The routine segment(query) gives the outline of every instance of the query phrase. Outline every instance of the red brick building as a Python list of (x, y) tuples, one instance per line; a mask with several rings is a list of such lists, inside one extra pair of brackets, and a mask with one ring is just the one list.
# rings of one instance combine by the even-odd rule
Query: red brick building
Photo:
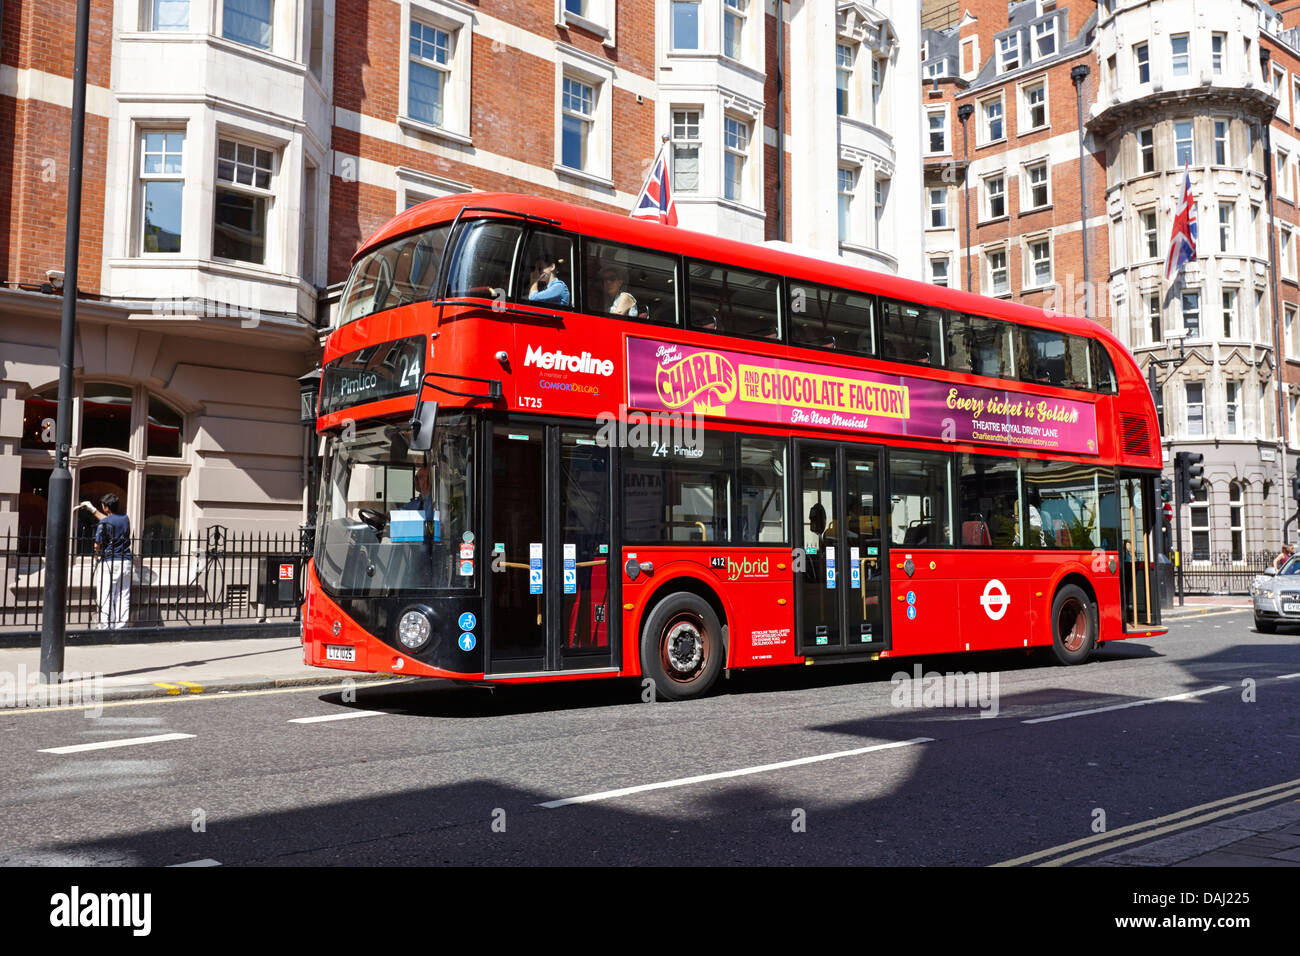
[[(291, 531), (302, 522), (308, 434), (298, 421), (297, 378), (314, 366), (335, 294), (362, 239), (397, 212), (422, 199), (468, 190), (509, 190), (562, 198), (617, 212), (629, 210), (665, 135), (671, 134), (676, 198), (683, 226), (755, 241), (782, 239), (877, 268), (919, 275), (916, 79), (919, 13), (907, 0), (772, 5), (746, 0), (94, 0), (91, 19), (72, 461), (76, 500), (117, 492), (137, 530), (159, 537), (199, 533), (215, 522), (236, 530)], [(0, 7), (0, 183), (9, 198), (0, 208), (0, 532), (41, 533), (51, 469), (73, 64), (75, 0), (5, 0)]]

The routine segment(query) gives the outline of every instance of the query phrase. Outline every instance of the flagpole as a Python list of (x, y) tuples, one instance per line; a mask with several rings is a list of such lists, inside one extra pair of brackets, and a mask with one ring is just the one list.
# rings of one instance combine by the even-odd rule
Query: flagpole
[[(670, 131), (661, 135), (661, 152), (664, 156), (665, 182), (668, 190), (667, 195), (671, 195), (671, 191), (675, 182), (673, 165), (673, 154), (669, 147), (671, 140), (671, 111), (670, 114)], [(665, 221), (667, 217), (667, 209), (662, 209), (663, 195), (661, 193), (661, 211)]]

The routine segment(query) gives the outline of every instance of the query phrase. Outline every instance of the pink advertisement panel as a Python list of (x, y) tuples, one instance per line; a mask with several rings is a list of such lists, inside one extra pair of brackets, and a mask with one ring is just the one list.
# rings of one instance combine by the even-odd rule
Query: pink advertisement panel
[(851, 432), (982, 443), (1002, 447), (1084, 454), (1097, 454), (1094, 404), (898, 375), (888, 375), (639, 338), (628, 337), (628, 406), (660, 412), (697, 413), (714, 417), (836, 429)]

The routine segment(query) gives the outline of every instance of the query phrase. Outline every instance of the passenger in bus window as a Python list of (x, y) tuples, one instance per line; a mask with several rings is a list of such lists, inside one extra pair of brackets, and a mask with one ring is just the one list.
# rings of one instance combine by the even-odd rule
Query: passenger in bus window
[(637, 299), (628, 292), (624, 291), (625, 275), (621, 269), (608, 267), (599, 272), (604, 299), (604, 310), (611, 314), (626, 315), (630, 317), (638, 317)]
[(557, 258), (549, 252), (543, 252), (537, 258), (534, 264), (531, 283), (528, 293), (528, 300), (534, 302), (551, 303), (567, 306), (570, 302), (570, 292), (568, 286), (557, 274)]

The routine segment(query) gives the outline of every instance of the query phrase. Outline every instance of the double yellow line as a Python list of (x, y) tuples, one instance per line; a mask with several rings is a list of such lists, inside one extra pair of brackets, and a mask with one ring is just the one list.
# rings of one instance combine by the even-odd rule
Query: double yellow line
[(1300, 778), (1253, 791), (1224, 798), (1149, 820), (994, 864), (995, 867), (1011, 867), (1032, 864), (1038, 866), (1058, 866), (1170, 833), (1206, 824), (1216, 819), (1287, 799), (1300, 799)]
[(173, 682), (153, 682), (155, 686), (165, 689), (168, 695), (179, 695), (187, 691), (194, 694), (203, 693), (203, 688), (200, 684), (184, 681), (177, 681)]

